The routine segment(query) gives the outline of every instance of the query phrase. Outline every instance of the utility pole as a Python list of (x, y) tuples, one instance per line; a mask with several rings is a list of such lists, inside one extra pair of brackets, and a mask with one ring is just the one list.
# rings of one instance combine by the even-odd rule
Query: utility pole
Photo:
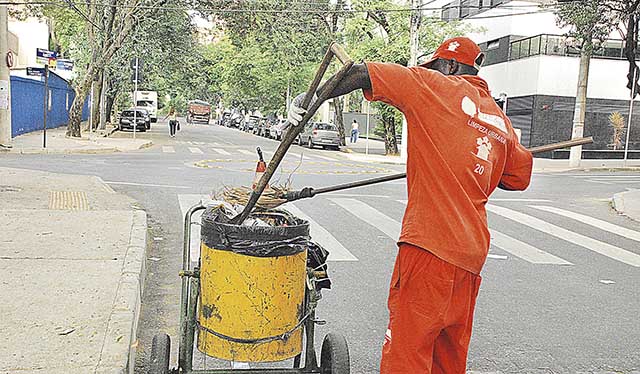
[(6, 57), (9, 51), (8, 44), (8, 14), (7, 5), (0, 5), (0, 148), (11, 148), (11, 137), (12, 131), (11, 122), (10, 99), (10, 69), (7, 63)]
[[(409, 67), (416, 66), (417, 64), (417, 59), (419, 51), (419, 31), (422, 20), (422, 12), (423, 0), (411, 0), (411, 8), (415, 10), (412, 11), (410, 22), (410, 52)], [(408, 135), (408, 128), (406, 119), (403, 115), (400, 155), (402, 160), (406, 161), (407, 157)]]
[[(591, 35), (587, 35), (581, 49), (580, 57), (578, 81), (574, 114), (572, 132), (571, 138), (574, 139), (583, 137), (584, 131), (584, 125), (586, 113), (587, 93), (589, 70), (592, 47)], [(582, 153), (582, 145), (570, 148), (569, 167), (576, 167), (580, 165)]]

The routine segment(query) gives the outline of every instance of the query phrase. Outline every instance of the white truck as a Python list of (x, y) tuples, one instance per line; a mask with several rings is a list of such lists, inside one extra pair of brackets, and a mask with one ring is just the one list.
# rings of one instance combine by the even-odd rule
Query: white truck
[(137, 108), (144, 108), (149, 112), (150, 116), (151, 122), (157, 122), (158, 100), (158, 95), (156, 91), (135, 91), (133, 94), (134, 101)]

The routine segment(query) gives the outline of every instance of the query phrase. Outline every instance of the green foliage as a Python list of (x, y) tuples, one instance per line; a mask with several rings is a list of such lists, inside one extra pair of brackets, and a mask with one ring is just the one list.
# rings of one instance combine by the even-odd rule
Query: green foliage
[(555, 9), (557, 24), (561, 27), (569, 27), (568, 36), (576, 39), (580, 48), (585, 48), (590, 55), (594, 47), (593, 40), (605, 40), (620, 22), (620, 14), (612, 10), (611, 6), (606, 1), (594, 0), (577, 0), (557, 5)]

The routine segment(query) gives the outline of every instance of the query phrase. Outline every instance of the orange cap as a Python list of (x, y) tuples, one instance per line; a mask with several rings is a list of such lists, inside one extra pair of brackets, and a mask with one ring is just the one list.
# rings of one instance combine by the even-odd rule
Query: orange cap
[(420, 65), (423, 66), (428, 65), (439, 58), (449, 60), (454, 59), (460, 63), (474, 67), (479, 70), (484, 59), (479, 57), (483, 54), (478, 45), (470, 39), (466, 37), (456, 37), (447, 40), (440, 45), (430, 60)]

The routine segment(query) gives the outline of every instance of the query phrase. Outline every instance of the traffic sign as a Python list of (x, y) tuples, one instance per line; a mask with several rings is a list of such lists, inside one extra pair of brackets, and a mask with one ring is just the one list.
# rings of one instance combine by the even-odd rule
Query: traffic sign
[(133, 73), (131, 79), (132, 83), (141, 83), (142, 79), (142, 76), (143, 60), (139, 58), (135, 57), (131, 59), (131, 68), (133, 69)]
[(6, 63), (8, 68), (13, 68), (14, 66), (14, 57), (15, 57), (12, 51), (8, 51), (6, 57)]
[(44, 76), (45, 74), (45, 68), (39, 68), (31, 67), (27, 67), (26, 70), (28, 76)]
[(54, 51), (52, 51), (40, 48), (37, 48), (36, 55), (36, 59), (39, 64), (47, 64), (51, 65), (52, 60), (54, 65), (55, 67), (55, 61), (57, 58), (57, 53)]

